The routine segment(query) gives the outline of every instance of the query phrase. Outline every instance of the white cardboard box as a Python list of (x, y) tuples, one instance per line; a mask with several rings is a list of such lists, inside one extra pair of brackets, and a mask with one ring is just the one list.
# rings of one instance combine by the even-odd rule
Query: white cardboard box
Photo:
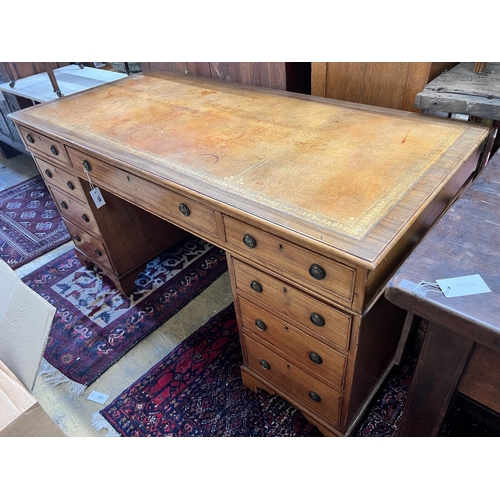
[(21, 281), (17, 275), (4, 261), (0, 259), (0, 436), (64, 436), (64, 434), (39, 404), (31, 393), (34, 387), (56, 309)]
[(49, 416), (33, 396), (21, 383), (2, 361), (0, 361), (0, 437), (65, 437), (64, 433)]

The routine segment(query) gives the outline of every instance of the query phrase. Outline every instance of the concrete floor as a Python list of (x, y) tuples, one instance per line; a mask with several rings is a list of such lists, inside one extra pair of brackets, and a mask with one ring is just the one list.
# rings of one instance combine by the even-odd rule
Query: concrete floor
[[(45, 410), (67, 435), (73, 437), (91, 437), (106, 436), (108, 431), (104, 429), (97, 431), (91, 424), (93, 415), (106, 406), (86, 399), (93, 390), (109, 395), (106, 405), (161, 360), (181, 342), (205, 323), (213, 316), (232, 302), (232, 294), (227, 272), (174, 316), (132, 349), (87, 388), (84, 396), (71, 396), (66, 383), (53, 387), (48, 385), (43, 376), (38, 376), (33, 393)], [(10, 159), (5, 159), (0, 156), (0, 191), (38, 174), (36, 166), (30, 156), (22, 154)], [(21, 278), (73, 247), (73, 242), (69, 242), (18, 269), (15, 271)]]

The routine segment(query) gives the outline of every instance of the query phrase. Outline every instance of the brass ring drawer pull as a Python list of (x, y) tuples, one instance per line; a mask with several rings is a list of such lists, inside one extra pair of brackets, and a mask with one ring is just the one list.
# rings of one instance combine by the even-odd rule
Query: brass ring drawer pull
[(261, 331), (265, 331), (267, 327), (264, 321), (257, 319), (255, 322), (256, 327)]
[(68, 209), (68, 206), (66, 202), (62, 201), (60, 204), (64, 209)]
[(309, 394), (309, 396), (314, 402), (319, 403), (321, 401), (321, 397), (316, 393), (314, 391), (310, 391)]
[(34, 143), (35, 142), (32, 136), (30, 135), (32, 134), (27, 134), (26, 137), (27, 141), (31, 143)]
[(260, 359), (260, 364), (265, 370), (269, 370), (271, 367), (271, 365), (266, 360), (262, 359), (261, 361)]
[(310, 317), (311, 322), (315, 325), (319, 327), (321, 327), (325, 325), (325, 321), (323, 317), (319, 314), (315, 312), (313, 312)]
[(190, 210), (188, 206), (186, 204), (182, 203), (179, 205), (179, 209), (182, 215), (187, 216), (191, 215), (190, 214)]
[(83, 160), (83, 162), (82, 163), (85, 170), (85, 171), (89, 172), (91, 170), (91, 166), (89, 162), (87, 160)]
[(82, 218), (85, 222), (90, 222), (90, 218), (85, 214), (84, 215), (83, 213)]
[(245, 234), (243, 237), (243, 241), (245, 245), (249, 248), (254, 248), (256, 247), (257, 243), (254, 237), (249, 234)]
[(68, 180), (67, 185), (70, 190), (74, 190), (75, 188), (75, 187), (71, 181), (69, 181)]
[(262, 285), (258, 282), (254, 280), (250, 283), (251, 288), (252, 288), (255, 292), (260, 293), (264, 290), (263, 289)]
[(52, 146), (51, 144), (50, 149), (53, 154), (57, 156), (59, 153), (57, 149), (53, 144)]
[(317, 264), (312, 264), (309, 269), (309, 272), (312, 277), (318, 280), (321, 280), (325, 278), (326, 274), (326, 272), (323, 267)]
[(52, 172), (48, 169), (47, 170), (46, 168), (45, 173), (48, 178), (52, 178), (53, 176)]
[(317, 364), (321, 364), (323, 361), (320, 355), (313, 351), (309, 353), (309, 357), (311, 361)]

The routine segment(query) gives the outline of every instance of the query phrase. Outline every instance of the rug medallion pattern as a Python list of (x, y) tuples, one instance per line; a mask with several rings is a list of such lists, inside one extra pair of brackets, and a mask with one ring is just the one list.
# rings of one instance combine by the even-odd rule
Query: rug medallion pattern
[(75, 253), (71, 250), (40, 269), (25, 277), (23, 281), (57, 309), (49, 337), (44, 357), (49, 364), (71, 380), (86, 387), (131, 348), (171, 317), (228, 269), (224, 251), (196, 237), (190, 236), (171, 249), (150, 262), (136, 280), (137, 290), (126, 296), (121, 294), (99, 268), (89, 270), (82, 266)]

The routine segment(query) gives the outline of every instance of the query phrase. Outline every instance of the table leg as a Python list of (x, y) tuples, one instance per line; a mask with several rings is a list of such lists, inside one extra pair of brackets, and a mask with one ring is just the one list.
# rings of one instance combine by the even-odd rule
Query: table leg
[(491, 129), (483, 152), (479, 161), (479, 163), (475, 173), (476, 177), (480, 173), (487, 164), (490, 158), (493, 147), (498, 133), (499, 123), (498, 121), (495, 121)]
[(448, 329), (436, 324), (431, 323), (428, 328), (419, 358), (399, 429), (398, 436), (435, 436), (439, 431), (442, 422), (454, 395), (456, 387), (470, 355), (474, 342)]

